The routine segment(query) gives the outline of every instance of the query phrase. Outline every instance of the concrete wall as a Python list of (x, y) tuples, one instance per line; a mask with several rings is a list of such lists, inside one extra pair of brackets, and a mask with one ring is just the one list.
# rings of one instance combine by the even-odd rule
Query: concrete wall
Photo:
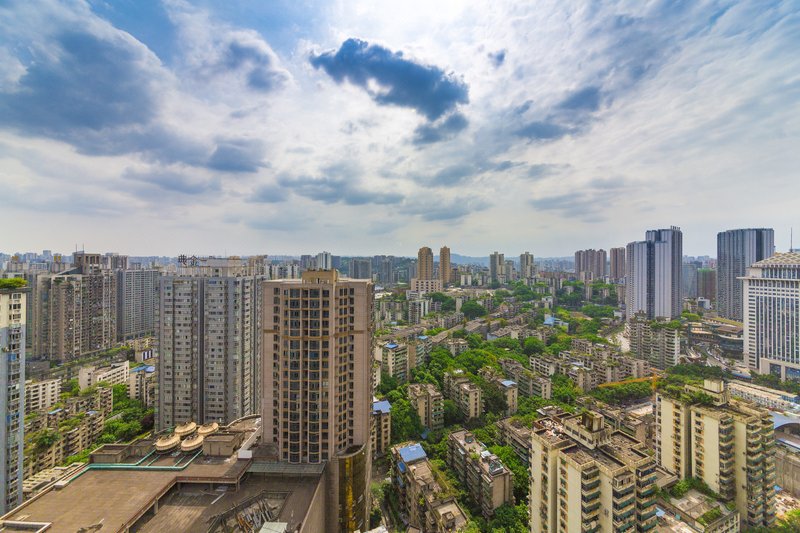
[(775, 448), (776, 474), (776, 484), (794, 496), (800, 498), (800, 453), (791, 451), (782, 445), (778, 443)]

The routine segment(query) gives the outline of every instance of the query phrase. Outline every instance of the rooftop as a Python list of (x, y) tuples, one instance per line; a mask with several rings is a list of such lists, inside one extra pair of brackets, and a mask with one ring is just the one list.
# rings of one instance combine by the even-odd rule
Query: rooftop
[(754, 267), (779, 266), (800, 266), (800, 253), (794, 252), (784, 252), (782, 253), (777, 253), (771, 257), (754, 263)]
[(391, 403), (387, 400), (382, 400), (380, 401), (373, 402), (373, 412), (380, 412), (384, 414), (390, 413), (391, 409)]
[(422, 459), (425, 459), (427, 456), (424, 450), (420, 444), (416, 443), (397, 449), (398, 453), (405, 464), (409, 464)]

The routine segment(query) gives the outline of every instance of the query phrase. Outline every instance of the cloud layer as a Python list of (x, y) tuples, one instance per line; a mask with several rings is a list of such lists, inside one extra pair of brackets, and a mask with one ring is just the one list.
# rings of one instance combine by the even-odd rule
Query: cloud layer
[(77, 239), (93, 249), (136, 253), (297, 253), (329, 248), (336, 253), (414, 253), (419, 246), (442, 243), (463, 254), (531, 250), (537, 255), (570, 255), (574, 249), (625, 245), (649, 228), (675, 224), (684, 227), (686, 252), (713, 254), (715, 232), (739, 226), (770, 226), (781, 236), (796, 222), (800, 136), (799, 37), (800, 6), (790, 2), (592, 3), (580, 7), (556, 1), (498, 4), (416, 2), (393, 6), (361, 2), (247, 6), (167, 0), (149, 7), (83, 1), (16, 0), (0, 4), (0, 188), (21, 229), (4, 238), (5, 252), (42, 248), (68, 250)]

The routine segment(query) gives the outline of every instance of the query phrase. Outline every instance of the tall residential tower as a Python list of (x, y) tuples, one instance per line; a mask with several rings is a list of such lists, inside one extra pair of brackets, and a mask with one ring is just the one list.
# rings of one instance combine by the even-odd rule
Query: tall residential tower
[(328, 491), (326, 523), (330, 532), (368, 530), (369, 498), (372, 391), (373, 284), (369, 281), (340, 278), (336, 270), (320, 271), (304, 271), (301, 280), (276, 280), (263, 283), (263, 385), (262, 405), (263, 443), (276, 445), (279, 460), (286, 463), (324, 465)]
[(717, 269), (716, 300), (718, 313), (722, 317), (738, 321), (743, 321), (743, 297), (741, 277), (745, 275), (747, 270), (752, 264), (772, 256), (774, 252), (774, 233), (772, 229), (758, 228), (760, 229), (740, 229), (724, 231), (717, 234)]
[(673, 226), (669, 229), (652, 230), (646, 231), (646, 241), (628, 243), (626, 253), (626, 313), (628, 317), (643, 311), (651, 319), (660, 317), (667, 318), (675, 318), (681, 314), (682, 306), (682, 233), (679, 228)]
[(449, 284), (451, 280), (451, 271), (450, 250), (448, 246), (444, 246), (440, 248), (439, 261), (439, 277), (442, 282), (442, 285), (445, 286)]

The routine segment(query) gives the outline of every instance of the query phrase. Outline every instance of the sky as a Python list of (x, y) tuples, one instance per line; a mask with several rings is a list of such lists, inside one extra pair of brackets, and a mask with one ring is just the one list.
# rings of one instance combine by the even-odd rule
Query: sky
[(528, 250), (539, 257), (571, 255), (576, 249), (612, 247), (643, 239), (646, 229), (681, 226), (686, 255), (715, 255), (716, 232), (741, 227), (773, 227), (778, 249), (788, 249), (790, 228), (800, 229), (800, 3), (763, 1), (487, 2), (408, 0), (404, 2), (287, 0), (256, 1), (12, 0), (0, 2), (0, 200), (4, 222), (0, 251), (59, 250), (115, 251), (132, 255), (307, 253), (414, 255), (419, 247), (448, 245), (454, 253), (481, 256), (496, 250), (512, 255)]

